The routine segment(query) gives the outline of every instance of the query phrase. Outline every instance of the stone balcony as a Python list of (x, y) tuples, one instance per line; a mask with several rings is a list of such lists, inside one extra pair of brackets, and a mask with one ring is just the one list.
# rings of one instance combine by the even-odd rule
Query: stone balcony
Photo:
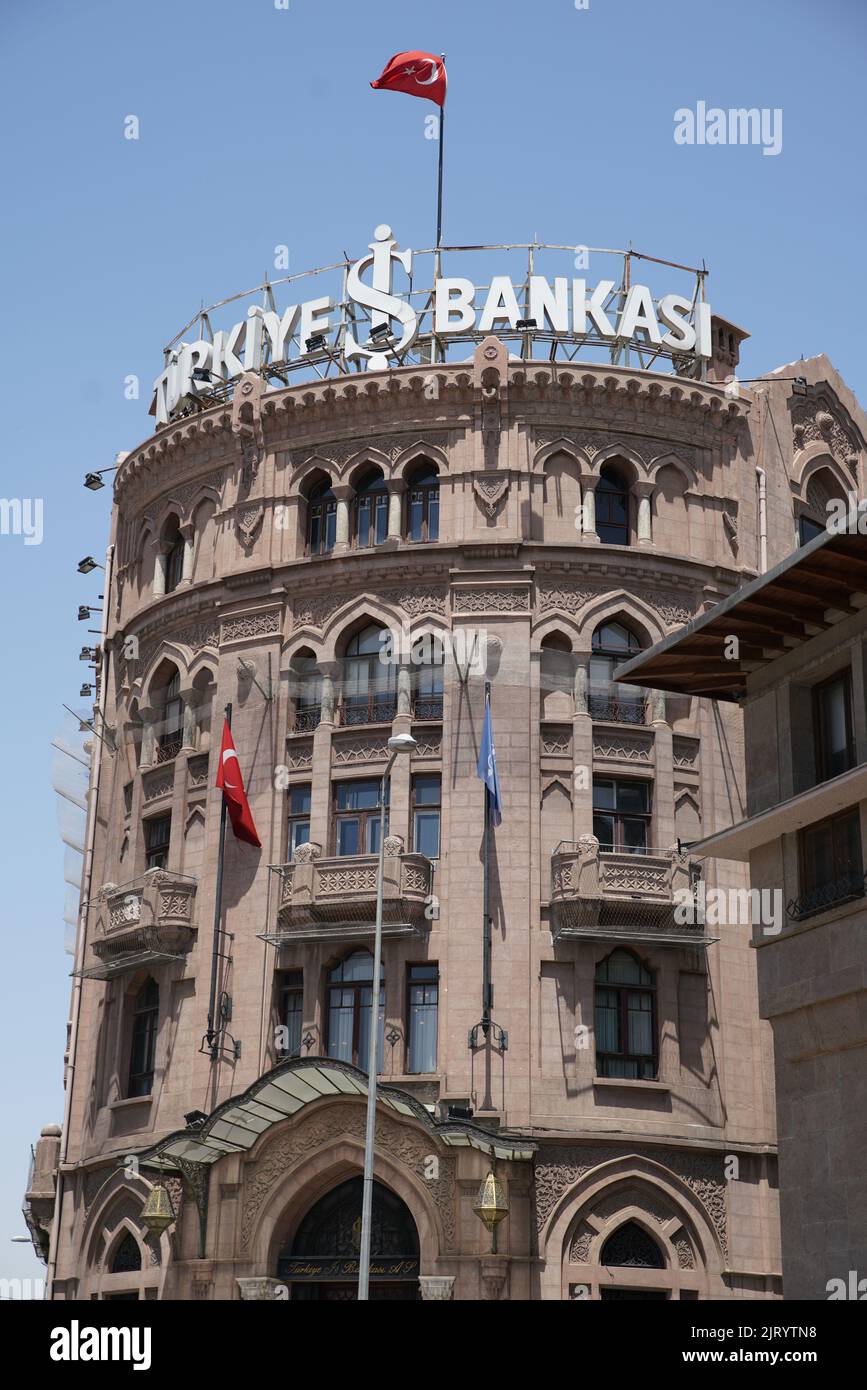
[(698, 870), (695, 862), (675, 847), (663, 852), (613, 852), (600, 850), (597, 838), (587, 835), (574, 844), (563, 841), (552, 854), (552, 883), (550, 903), (551, 930), (554, 941), (576, 939), (634, 941), (652, 941), (669, 946), (705, 946), (710, 944), (700, 912), (695, 907), (695, 884)]
[[(372, 939), (375, 930), (378, 855), (367, 855), (320, 858), (320, 846), (309, 842), (298, 847), (292, 862), (271, 867), (280, 876), (275, 929), (263, 935), (276, 946), (296, 942), (361, 940)], [(389, 938), (418, 935), (427, 930), (433, 913), (432, 902), (433, 863), (423, 855), (405, 852), (401, 837), (389, 836), (385, 841), (383, 889), (383, 936)]]
[(96, 962), (82, 969), (81, 974), (86, 978), (106, 979), (144, 967), (182, 959), (191, 946), (195, 922), (196, 879), (162, 869), (154, 869), (123, 885), (108, 883), (103, 885), (92, 905), (96, 910), (96, 920), (89, 940)]

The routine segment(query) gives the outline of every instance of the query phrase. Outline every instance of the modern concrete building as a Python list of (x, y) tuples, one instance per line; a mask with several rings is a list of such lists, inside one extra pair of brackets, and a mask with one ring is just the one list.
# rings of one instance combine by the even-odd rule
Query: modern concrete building
[(754, 909), (760, 1011), (773, 1027), (778, 1127), (783, 1285), (784, 1298), (865, 1297), (867, 1268), (867, 1181), (863, 1164), (867, 1126), (862, 1108), (867, 1097), (867, 724), (867, 509), (850, 511), (844, 530), (824, 530), (793, 555), (630, 665), (631, 677), (659, 689), (741, 703), (745, 722), (747, 804), (744, 819), (693, 844), (693, 852), (749, 863), (752, 887), (763, 894)]
[[(100, 667), (101, 737), (94, 742), (87, 883), (73, 984), (65, 1127), (41, 1139), (29, 1217), (50, 1248), (52, 1298), (352, 1298), (357, 1260), (376, 873), (378, 786), (391, 733), (412, 732), (416, 751), (394, 765), (388, 816), (372, 1296), (472, 1299), (775, 1298), (781, 1293), (770, 1026), (760, 1020), (749, 928), (678, 925), (673, 906), (700, 868), (680, 844), (710, 836), (744, 815), (741, 711), (703, 698), (657, 696), (613, 680), (616, 664), (704, 613), (793, 548), (795, 526), (863, 478), (865, 419), (826, 359), (795, 364), (748, 395), (725, 386), (743, 332), (714, 319), (715, 354), (707, 381), (630, 367), (517, 360), (495, 336), (475, 345), (472, 359), (267, 387), (261, 373), (245, 373), (226, 397), (164, 426), (127, 456), (116, 476)], [(213, 788), (224, 706), (232, 702), (234, 738), (263, 850), (228, 839), (218, 964), (218, 1055), (206, 1045), (221, 794)], [(491, 849), (493, 1025), (471, 1034), (483, 1014), (483, 788), (476, 769), (487, 679), (504, 807)], [(493, 1166), (509, 1207), (495, 1243), (473, 1210), (480, 1184)], [(158, 1235), (141, 1216), (155, 1185), (169, 1191), (174, 1222)], [(744, 887), (747, 867), (721, 858), (703, 866), (708, 885)]]

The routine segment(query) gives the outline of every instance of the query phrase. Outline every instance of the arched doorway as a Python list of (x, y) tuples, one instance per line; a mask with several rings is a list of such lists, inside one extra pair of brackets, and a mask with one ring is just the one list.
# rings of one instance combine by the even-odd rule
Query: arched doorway
[[(352, 1301), (356, 1299), (360, 1242), (363, 1180), (359, 1175), (345, 1181), (318, 1200), (302, 1220), (288, 1249), (278, 1256), (277, 1278), (291, 1285), (292, 1301)], [(413, 1217), (404, 1202), (386, 1187), (374, 1181), (372, 1210), (370, 1300), (416, 1300), (419, 1296), (419, 1240)]]

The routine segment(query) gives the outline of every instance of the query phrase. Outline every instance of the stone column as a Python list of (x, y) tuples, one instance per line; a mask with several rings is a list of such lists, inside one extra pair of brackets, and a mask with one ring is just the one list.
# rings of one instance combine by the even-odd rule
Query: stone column
[(320, 721), (313, 734), (313, 757), (312, 761), (310, 839), (315, 843), (321, 845), (326, 856), (331, 853), (330, 834), (331, 806), (331, 756), (332, 736), (336, 712), (336, 695), (335, 686), (339, 676), (339, 663), (321, 663), (318, 669), (322, 678)]
[(406, 491), (406, 484), (403, 479), (398, 478), (391, 480), (388, 484), (388, 497), (389, 495), (387, 537), (389, 541), (401, 542), (403, 529), (403, 497)]
[[(408, 847), (412, 847), (412, 829), (410, 821), (411, 756), (401, 755), (395, 759), (391, 775), (389, 819), (390, 833), (403, 838)], [(403, 661), (397, 670), (397, 697), (396, 712), (391, 731), (392, 735), (411, 733), (411, 666)]]
[(179, 585), (189, 585), (192, 581), (193, 575), (195, 531), (191, 522), (180, 528), (184, 543), (182, 574)]
[(161, 543), (155, 543), (155, 561), (152, 594), (156, 597), (165, 595), (166, 589), (167, 565), (167, 554)]
[(336, 510), (336, 525), (334, 553), (345, 553), (350, 547), (350, 503), (354, 492), (347, 484), (333, 485), (332, 490), (337, 501)]
[(589, 708), (589, 654), (582, 653), (575, 671), (574, 680), (575, 712), (573, 716), (573, 775), (572, 798), (573, 841), (577, 842), (582, 836), (591, 834), (593, 822), (592, 811), (593, 726)]
[(193, 688), (189, 688), (180, 692), (183, 703), (182, 747), (180, 751), (194, 752), (197, 747), (199, 704), (199, 692)]
[(236, 1281), (242, 1301), (273, 1301), (282, 1299), (286, 1296), (284, 1292), (287, 1286), (275, 1278), (267, 1277), (250, 1277), (246, 1278), (237, 1278)]
[(581, 534), (583, 543), (599, 543), (599, 538), (596, 532), (595, 489), (599, 479), (594, 475), (583, 475), (580, 480), (582, 492), (582, 521)]
[(146, 768), (152, 766), (155, 761), (156, 753), (156, 740), (155, 725), (160, 713), (152, 707), (140, 707), (139, 712), (142, 723), (142, 735), (140, 761), (140, 768)]
[(651, 698), (651, 721), (654, 731), (654, 813), (653, 817), (654, 831), (653, 843), (658, 846), (668, 846), (674, 843), (676, 838), (675, 824), (673, 744), (672, 730), (665, 717), (665, 698), (663, 692), (653, 692)]
[(648, 482), (640, 482), (633, 485), (632, 491), (637, 499), (637, 543), (644, 546), (652, 544), (651, 521), (651, 498), (653, 490), (652, 484)]
[(452, 1301), (455, 1281), (455, 1276), (419, 1276), (419, 1282), (422, 1301)]

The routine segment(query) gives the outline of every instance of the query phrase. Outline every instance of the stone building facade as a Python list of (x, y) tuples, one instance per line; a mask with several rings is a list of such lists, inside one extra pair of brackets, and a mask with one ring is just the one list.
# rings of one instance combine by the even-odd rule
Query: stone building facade
[[(229, 401), (162, 429), (127, 456), (116, 477), (107, 595), (105, 721), (114, 736), (99, 742), (93, 864), (73, 987), (68, 1113), (60, 1148), (49, 1273), (53, 1298), (350, 1297), (366, 1084), (364, 1068), (376, 875), (376, 790), (391, 733), (412, 732), (417, 748), (393, 767), (387, 844), (373, 1296), (441, 1298), (774, 1298), (780, 1293), (773, 1081), (769, 1027), (759, 1019), (749, 929), (679, 927), (672, 905), (698, 872), (685, 846), (742, 814), (743, 752), (740, 711), (616, 685), (612, 667), (715, 604), (792, 545), (795, 525), (818, 489), (855, 487), (864, 441), (849, 394), (824, 359), (803, 365), (811, 395), (793, 404), (788, 380), (740, 397), (721, 385), (737, 345), (719, 320), (718, 379), (703, 383), (631, 368), (514, 361), (495, 337), (478, 345), (471, 362), (367, 374), (266, 391), (258, 375), (243, 376)], [(219, 1056), (206, 1046), (220, 804), (214, 781), (224, 706), (231, 702), (233, 734), (263, 850), (228, 839), (219, 956)], [(493, 1031), (467, 1042), (482, 1013), (482, 785), (475, 770), (488, 679), (504, 813), (491, 847)], [(493, 1166), (509, 1206), (494, 1242), (472, 1209), (480, 1182)], [(156, 1239), (140, 1212), (158, 1179), (170, 1192), (176, 1221)], [(703, 868), (708, 883), (744, 885), (745, 867), (720, 860)], [(44, 1176), (32, 1219), (51, 1226)], [(385, 630), (393, 660), (379, 660)]]
[(754, 928), (761, 1014), (773, 1027), (779, 1145), (783, 1296), (794, 1299), (863, 1298), (867, 1289), (867, 1208), (863, 1159), (867, 1032), (867, 609), (867, 511), (862, 508), (840, 532), (825, 532), (687, 631), (664, 652), (639, 657), (639, 679), (682, 692), (682, 677), (665, 666), (691, 667), (695, 680), (717, 634), (748, 634), (762, 649), (727, 664), (729, 685), (717, 687), (717, 698), (737, 698), (744, 709), (747, 801), (744, 818), (697, 843), (695, 851), (749, 864), (752, 888), (760, 895)]

